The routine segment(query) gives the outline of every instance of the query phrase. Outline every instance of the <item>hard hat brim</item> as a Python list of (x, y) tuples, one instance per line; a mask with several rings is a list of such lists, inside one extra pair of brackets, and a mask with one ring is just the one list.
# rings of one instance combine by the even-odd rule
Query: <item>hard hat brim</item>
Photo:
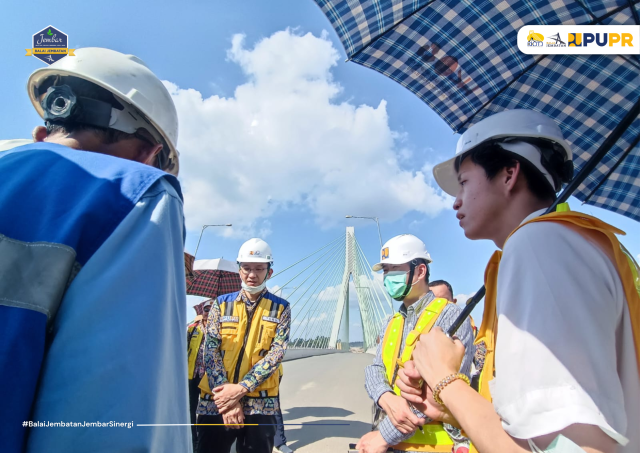
[(433, 167), (433, 175), (436, 182), (441, 189), (450, 196), (456, 197), (460, 187), (458, 180), (458, 176), (455, 170), (455, 163), (457, 155)]

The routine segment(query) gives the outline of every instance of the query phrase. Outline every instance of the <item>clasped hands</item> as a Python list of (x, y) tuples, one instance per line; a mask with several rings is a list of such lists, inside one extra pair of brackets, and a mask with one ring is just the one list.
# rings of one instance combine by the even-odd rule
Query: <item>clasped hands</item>
[(243, 427), (244, 420), (244, 416), (241, 398), (247, 393), (247, 389), (238, 384), (225, 383), (213, 389), (214, 397), (214, 401), (220, 413), (223, 417), (224, 423), (231, 429), (239, 429)]
[(465, 348), (458, 338), (450, 339), (440, 327), (434, 327), (431, 331), (420, 336), (413, 353), (413, 360), (406, 362), (399, 371), (396, 383), (401, 391), (401, 396), (429, 418), (459, 427), (458, 423), (445, 406), (439, 404), (434, 401), (432, 389), (444, 378), (459, 371), (464, 356)]
[[(446, 336), (440, 327), (434, 327), (429, 333), (421, 335), (420, 339), (417, 343), (413, 353), (413, 360), (406, 362), (403, 367), (399, 370), (396, 382), (401, 391), (401, 397), (389, 392), (382, 395), (378, 402), (387, 415), (394, 426), (403, 434), (411, 433), (425, 424), (426, 420), (415, 415), (408, 404), (411, 404), (428, 418), (450, 424), (459, 427), (458, 423), (446, 407), (436, 403), (433, 399), (432, 387), (436, 386), (443, 378), (451, 374), (457, 373), (461, 365), (465, 349), (461, 342), (457, 339), (453, 340)], [(389, 446), (382, 437), (379, 431), (374, 431), (362, 437), (356, 446), (361, 453), (381, 453), (386, 452)]]

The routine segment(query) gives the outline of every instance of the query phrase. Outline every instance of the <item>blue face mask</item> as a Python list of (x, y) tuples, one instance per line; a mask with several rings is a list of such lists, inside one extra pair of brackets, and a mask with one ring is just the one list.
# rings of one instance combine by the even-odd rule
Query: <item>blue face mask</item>
[(407, 287), (406, 281), (408, 272), (406, 271), (392, 271), (387, 273), (384, 277), (384, 285), (387, 292), (391, 297), (397, 300), (402, 297)]

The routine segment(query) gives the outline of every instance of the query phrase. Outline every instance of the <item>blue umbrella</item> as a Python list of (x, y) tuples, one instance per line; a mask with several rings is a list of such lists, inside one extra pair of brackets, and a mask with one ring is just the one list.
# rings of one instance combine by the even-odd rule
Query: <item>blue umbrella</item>
[(639, 24), (640, 0), (555, 0), (486, 1), (481, 0), (444, 1), (438, 0), (315, 0), (336, 30), (350, 61), (376, 70), (411, 90), (439, 115), (455, 132), (460, 133), (484, 118), (500, 111), (521, 108), (539, 111), (556, 120), (573, 149), (573, 159), (577, 174), (572, 185), (565, 190), (565, 200), (571, 193), (581, 201), (610, 210), (640, 221), (640, 120), (637, 115), (640, 104), (640, 60), (637, 55), (524, 55), (517, 47), (517, 30), (526, 25), (586, 25), (590, 24), (619, 25)]

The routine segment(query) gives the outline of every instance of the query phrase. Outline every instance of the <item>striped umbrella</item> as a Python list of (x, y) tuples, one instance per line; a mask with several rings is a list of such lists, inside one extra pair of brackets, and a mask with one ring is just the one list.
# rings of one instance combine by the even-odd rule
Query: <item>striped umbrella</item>
[(640, 0), (491, 0), (464, 0), (447, 2), (440, 0), (315, 0), (335, 29), (351, 61), (376, 70), (411, 90), (439, 115), (455, 132), (460, 133), (484, 118), (500, 111), (519, 108), (539, 111), (556, 120), (572, 147), (576, 175), (572, 184), (566, 188), (565, 200), (571, 192), (580, 200), (624, 215), (640, 221), (640, 118), (640, 61), (638, 55), (525, 55), (517, 48), (517, 33), (522, 26), (535, 24), (544, 25), (627, 25), (639, 23)]

